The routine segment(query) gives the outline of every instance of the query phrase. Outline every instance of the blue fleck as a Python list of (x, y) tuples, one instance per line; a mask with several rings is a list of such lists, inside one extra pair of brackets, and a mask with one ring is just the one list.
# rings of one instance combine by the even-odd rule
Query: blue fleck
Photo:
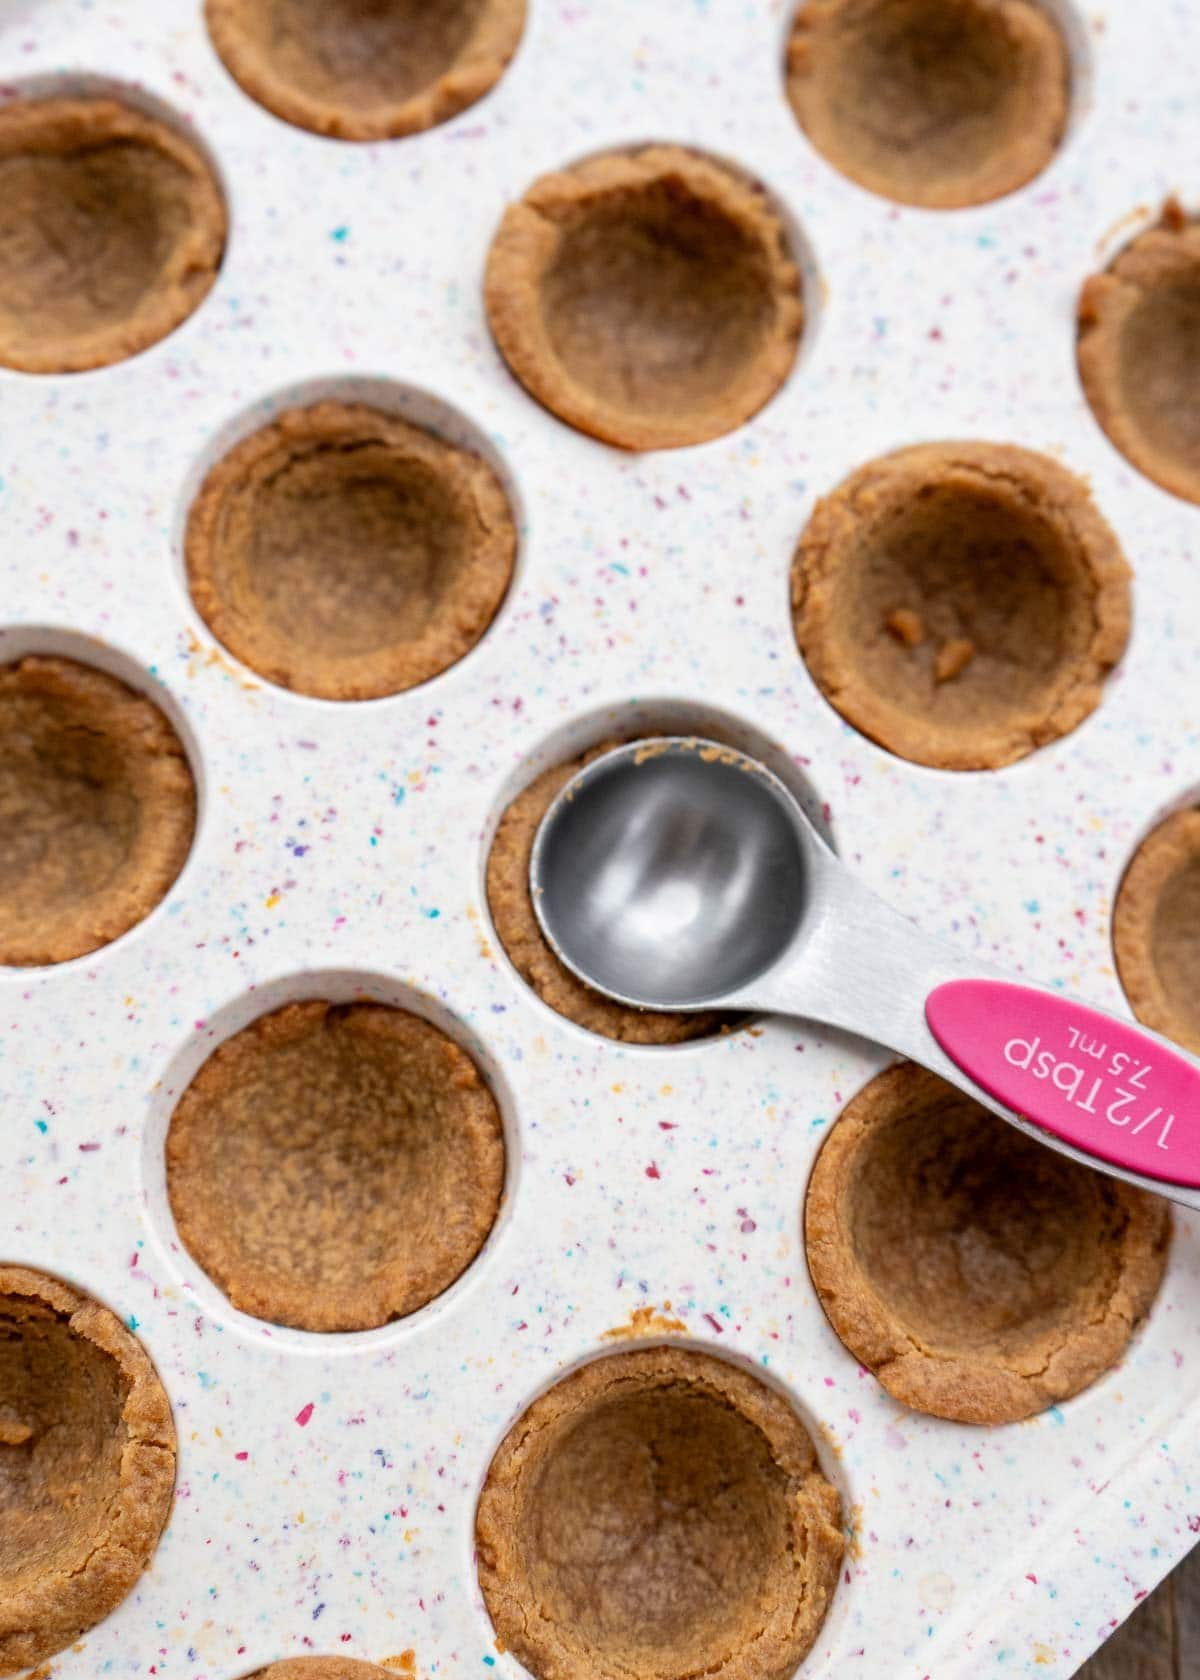
[(342, 225), (331, 231), (330, 237), (333, 241), (340, 244), (345, 242), (349, 235), (349, 230), (348, 226)]
[(39, 1119), (35, 1121), (36, 1128), (44, 1135), (48, 1130), (48, 1125), (44, 1120)]

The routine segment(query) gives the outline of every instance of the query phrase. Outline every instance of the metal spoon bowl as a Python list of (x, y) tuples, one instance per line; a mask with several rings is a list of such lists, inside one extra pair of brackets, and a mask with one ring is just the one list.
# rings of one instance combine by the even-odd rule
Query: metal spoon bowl
[(647, 1008), (708, 1009), (714, 996), (748, 986), (780, 958), (802, 923), (810, 890), (807, 846), (796, 825), (794, 800), (775, 776), (739, 754), (709, 742), (675, 740), (636, 744), (604, 755), (579, 773), (549, 809), (535, 839), (532, 863), (535, 909), (547, 938), (565, 963), (589, 983), (628, 1004)]

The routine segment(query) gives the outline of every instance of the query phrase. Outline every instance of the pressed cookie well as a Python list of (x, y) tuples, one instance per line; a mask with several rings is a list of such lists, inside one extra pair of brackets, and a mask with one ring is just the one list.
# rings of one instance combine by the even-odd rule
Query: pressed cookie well
[(817, 1156), (805, 1203), (805, 1241), (812, 1280), (834, 1330), (859, 1362), (873, 1371), (889, 1394), (916, 1410), (963, 1422), (997, 1424), (1025, 1418), (1081, 1391), (1117, 1362), (1154, 1301), (1165, 1267), (1171, 1223), (1168, 1202), (1068, 1159), (1022, 1133), (915, 1063), (899, 1063), (877, 1076), (845, 1107)]
[(819, 502), (799, 542), (792, 569), (792, 611), (796, 639), (812, 677), (843, 717), (885, 748), (911, 761), (953, 770), (999, 768), (1074, 729), (1100, 702), (1103, 680), (1125, 650), (1131, 616), (1129, 567), (1083, 482), (1053, 460), (1011, 445), (959, 442), (916, 445), (868, 462)]
[(128, 931), (155, 907), (175, 881), (191, 848), (196, 816), (196, 790), (183, 746), (164, 714), (153, 703), (103, 671), (65, 658), (30, 656), (0, 668), (0, 965), (31, 966), (57, 963), (92, 952)]
[(769, 400), (791, 371), (803, 323), (800, 276), (780, 217), (764, 190), (736, 169), (679, 146), (660, 145), (594, 157), (539, 179), (506, 213), (493, 240), (486, 269), (485, 300), (493, 337), (516, 377), (543, 406), (580, 431), (629, 450), (649, 450), (701, 443), (741, 426)]
[(322, 135), (353, 141), (379, 140), (416, 133), (440, 124), (483, 97), (500, 79), (522, 36), (527, 0), (291, 0), (206, 0), (205, 13), (213, 43), (229, 70), (249, 96), (286, 121)]
[(171, 332), (196, 309), (214, 283), (224, 250), (227, 220), (223, 197), (210, 165), (193, 142), (162, 120), (111, 98), (16, 99), (0, 108), (0, 365), (31, 373), (66, 373), (101, 367), (134, 356)]
[(539, 1680), (671, 1680), (702, 1673), (723, 1680), (785, 1680), (811, 1648), (831, 1602), (843, 1549), (840, 1497), (819, 1469), (811, 1437), (781, 1394), (741, 1368), (693, 1349), (667, 1345), (599, 1358), (559, 1381), (524, 1412), (493, 1457), (476, 1512), (476, 1541), (480, 1584), (499, 1640)]
[(295, 691), (332, 700), (364, 700), (405, 690), (432, 678), (464, 656), (486, 631), (506, 594), (515, 564), (517, 537), (513, 511), (495, 471), (480, 457), (417, 425), (367, 405), (330, 400), (285, 412), (235, 445), (209, 471), (189, 512), (184, 546), (189, 586), (196, 607), (219, 640), (258, 674)]
[(1141, 843), (1121, 881), (1114, 910), (1113, 943), (1120, 980), (1138, 1020), (1200, 1055), (1200, 809), (1178, 810), (1159, 823)]
[(1171, 200), (1157, 223), (1119, 252), (1107, 269), (1087, 279), (1079, 299), (1077, 356), (1080, 375), (1091, 408), (1113, 444), (1139, 470), (1163, 488), (1189, 501), (1200, 502), (1200, 225)]
[(168, 1517), (175, 1483), (176, 1439), (167, 1397), (141, 1343), (109, 1310), (74, 1287), (27, 1267), (0, 1264), (0, 1675), (13, 1675), (72, 1645), (123, 1601), (152, 1557)]
[(1021, 187), (1047, 166), (1063, 137), (1069, 109), (1070, 70), (1067, 46), (1056, 23), (1037, 0), (803, 0), (796, 12), (787, 58), (787, 95), (799, 122), (816, 148), (841, 172), (863, 186), (899, 202), (934, 209), (950, 209), (988, 202)]

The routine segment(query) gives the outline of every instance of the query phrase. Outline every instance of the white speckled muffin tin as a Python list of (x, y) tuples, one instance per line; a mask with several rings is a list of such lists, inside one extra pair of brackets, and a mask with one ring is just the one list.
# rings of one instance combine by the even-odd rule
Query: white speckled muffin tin
[[(853, 187), (816, 156), (785, 105), (780, 64), (788, 8), (776, 0), (534, 0), (519, 56), (490, 98), (425, 136), (364, 147), (322, 140), (276, 121), (233, 84), (207, 41), (198, 0), (8, 0), (0, 19), (3, 92), (98, 79), (177, 112), (215, 157), (232, 210), (228, 253), (214, 291), (182, 329), (131, 362), (75, 377), (0, 376), (0, 658), (53, 649), (88, 658), (151, 691), (183, 732), (201, 794), (194, 853), (163, 906), (113, 947), (53, 970), (0, 972), (3, 1255), (83, 1284), (137, 1328), (171, 1396), (180, 1438), (177, 1504), (151, 1569), (117, 1612), (51, 1666), (67, 1680), (124, 1675), (233, 1680), (278, 1656), (328, 1651), (440, 1675), (521, 1674), (494, 1646), (472, 1564), (473, 1505), (495, 1444), (529, 1399), (643, 1308), (671, 1309), (697, 1344), (746, 1361), (784, 1385), (817, 1433), (853, 1530), (840, 1588), (804, 1675), (896, 1680), (1069, 1675), (1200, 1532), (1200, 1222), (1181, 1213), (1162, 1297), (1123, 1365), (1069, 1404), (1023, 1425), (982, 1431), (912, 1415), (888, 1399), (829, 1330), (807, 1278), (799, 1216), (812, 1157), (841, 1106), (887, 1058), (873, 1047), (786, 1021), (675, 1049), (624, 1049), (572, 1027), (534, 999), (498, 950), (483, 898), (483, 858), (499, 809), (542, 762), (637, 722), (705, 729), (721, 713), (754, 749), (782, 746), (830, 819), (838, 850), (883, 895), (961, 946), (1120, 1010), (1108, 916), (1125, 860), (1159, 813), (1200, 784), (1198, 511), (1154, 488), (1114, 453), (1088, 411), (1075, 376), (1073, 310), (1079, 284), (1185, 177), (1195, 155), (1200, 13), (1176, 0), (1121, 1), (1072, 19), (1078, 74), (1073, 128), (1050, 170), (1004, 202), (942, 215), (896, 208)], [(215, 1042), (286, 997), (364, 993), (424, 1011), (471, 1047), (495, 1085), (509, 1133), (508, 1199), (492, 1239), (463, 1280), (427, 1310), (379, 1332), (335, 1338), (272, 1330), (233, 1312), (176, 1243), (166, 1204), (161, 1142), (174, 1099)], [(1047, 450), (1089, 479), (1136, 572), (1134, 639), (1099, 711), (1073, 735), (998, 774), (934, 773), (897, 760), (848, 729), (814, 689), (793, 643), (787, 605), (788, 562), (815, 498), (869, 457), (912, 441), (960, 435)], [(271, 689), (215, 648), (185, 589), (180, 540), (190, 494), (224, 444), (274, 408), (319, 390), (368, 395), (471, 440), (502, 467), (523, 523), (517, 578), (495, 626), (464, 662), (420, 689), (375, 703), (336, 705)], [(699, 449), (630, 458), (568, 431), (517, 388), (491, 344), (480, 304), (484, 255), (504, 206), (541, 172), (609, 145), (654, 138), (698, 144), (758, 172), (784, 206), (804, 264), (808, 324), (794, 374), (761, 417)]]

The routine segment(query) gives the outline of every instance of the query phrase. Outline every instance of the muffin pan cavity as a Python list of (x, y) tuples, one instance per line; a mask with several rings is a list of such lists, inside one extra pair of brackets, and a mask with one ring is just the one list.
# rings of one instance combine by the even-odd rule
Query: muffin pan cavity
[(212, 287), (224, 250), (227, 222), (224, 200), (211, 166), (197, 145), (167, 121), (113, 97), (17, 98), (0, 107), (0, 365), (31, 373), (70, 373), (120, 362), (162, 339), (194, 312)]
[(982, 204), (1016, 190), (1042, 171), (1054, 155), (1066, 127), (1070, 101), (1070, 62), (1067, 42), (1053, 17), (1033, 0), (804, 0), (796, 13), (787, 52), (786, 89), (792, 109), (812, 143), (835, 168), (864, 187), (901, 203), (942, 210)]
[(1081, 1391), (1118, 1361), (1156, 1296), (1166, 1261), (1171, 1219), (1167, 1202), (1082, 1166), (1023, 1134), (925, 1070), (903, 1062), (878, 1075), (845, 1108), (820, 1151), (807, 1191), (804, 1235), (812, 1279), (834, 1329), (856, 1359), (871, 1370), (891, 1395), (914, 1409), (961, 1422), (995, 1424), (1025, 1418)]
[(205, 13), (211, 38), (226, 67), (250, 97), (286, 121), (321, 135), (366, 142), (411, 134), (439, 125), (484, 96), (499, 80), (519, 44), (524, 25), (527, 0), (266, 0), (206, 0)]
[(783, 1395), (745, 1370), (693, 1348), (671, 1344), (619, 1353), (584, 1365), (540, 1396), (515, 1423), (491, 1462), (476, 1514), (477, 1561), (484, 1598), (501, 1645), (511, 1650), (536, 1680), (666, 1680), (700, 1672), (729, 1680), (782, 1680), (793, 1673), (820, 1631), (837, 1582), (843, 1546), (840, 1496), (820, 1470), (811, 1437)]
[(346, 1003), (310, 998), (271, 1010), (225, 1040), (201, 1067), (173, 1110), (165, 1140), (167, 1194), (182, 1243), (240, 1312), (281, 1325), (322, 1333), (367, 1330), (413, 1313), (449, 1288), (477, 1256), (496, 1220), (505, 1179), (505, 1145), (500, 1110), (476, 1064), (461, 1046), (429, 1021), (402, 1009), (370, 1001)]
[(1107, 269), (1087, 279), (1079, 300), (1078, 365), (1083, 386), (1094, 414), (1116, 448), (1143, 474), (1177, 496), (1200, 504), (1200, 226), (1171, 201), (1159, 221), (1120, 251)]
[(0, 667), (0, 964), (22, 967), (56, 964), (94, 951), (121, 936), (150, 913), (170, 889), (189, 854), (196, 822), (196, 788), (183, 744), (161, 709), (107, 672), (55, 654), (30, 654)]
[(14, 1675), (73, 1644), (125, 1599), (155, 1551), (170, 1510), (175, 1480), (176, 1438), (166, 1395), (140, 1342), (107, 1308), (72, 1286), (22, 1265), (0, 1264), (0, 1675)]
[(627, 450), (650, 450), (700, 443), (734, 430), (752, 417), (785, 381), (794, 363), (803, 322), (800, 273), (780, 214), (764, 189), (737, 169), (693, 150), (665, 144), (595, 156), (539, 179), (508, 209), (493, 240), (487, 264), (485, 299), (492, 335), (513, 373), (539, 402), (574, 428)]
[(1146, 1025), (1200, 1054), (1200, 809), (1192, 807), (1171, 813), (1141, 842), (1122, 879), (1113, 912), (1113, 945), (1121, 983), (1136, 1017)]
[(188, 514), (184, 543), (191, 599), (215, 636), (258, 675), (301, 693), (331, 700), (364, 700), (391, 694), (425, 682), (462, 658), (486, 631), (508, 591), (518, 547), (514, 512), (496, 472), (484, 458), (394, 413), (364, 403), (330, 398), (284, 412), (230, 448), (208, 471)]
[(1084, 483), (1054, 461), (1015, 446), (971, 442), (919, 445), (880, 458), (860, 468), (818, 504), (796, 551), (792, 574), (792, 618), (799, 647), (817, 684), (843, 717), (887, 749), (917, 763), (955, 770), (1001, 768), (1074, 729), (1100, 702), (1103, 680), (1125, 650), (1131, 616), (1129, 567)]

